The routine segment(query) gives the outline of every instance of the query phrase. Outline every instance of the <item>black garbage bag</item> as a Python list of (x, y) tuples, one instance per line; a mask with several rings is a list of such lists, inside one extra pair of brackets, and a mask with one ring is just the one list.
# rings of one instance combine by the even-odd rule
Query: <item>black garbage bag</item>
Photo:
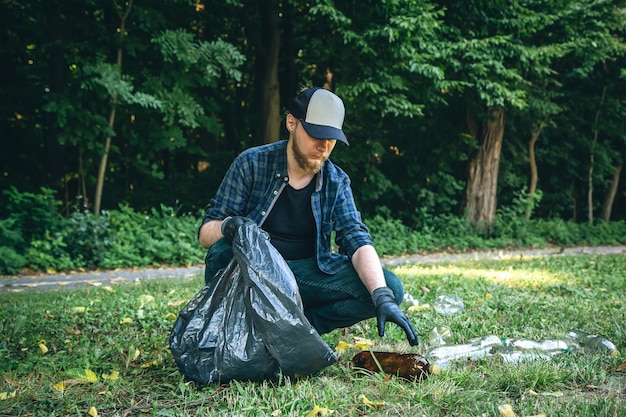
[(249, 380), (256, 381), (279, 378), (279, 376), (300, 377), (314, 373), (337, 362), (336, 356), (305, 317), (297, 284), (292, 272), (278, 251), (270, 244), (268, 234), (253, 224), (245, 224), (235, 236), (233, 242), (234, 259), (225, 270), (207, 284), (181, 311), (174, 325), (169, 338), (170, 347), (180, 372), (190, 379), (206, 384), (236, 380)]

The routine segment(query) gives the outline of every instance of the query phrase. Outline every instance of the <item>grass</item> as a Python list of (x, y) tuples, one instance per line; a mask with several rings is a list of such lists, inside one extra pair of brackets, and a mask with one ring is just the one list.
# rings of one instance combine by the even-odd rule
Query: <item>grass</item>
[[(606, 354), (574, 352), (559, 355), (549, 361), (541, 360), (510, 365), (495, 358), (454, 363), (440, 374), (417, 383), (381, 374), (365, 375), (350, 367), (350, 358), (359, 351), (353, 348), (341, 354), (339, 363), (315, 375), (295, 381), (253, 383), (236, 381), (226, 385), (201, 386), (183, 379), (171, 356), (167, 340), (175, 316), (202, 285), (202, 276), (184, 279), (159, 279), (139, 283), (42, 292), (0, 293), (0, 416), (209, 416), (500, 416), (499, 408), (509, 403), (517, 416), (626, 416), (626, 378), (624, 354), (615, 358)], [(353, 344), (355, 336), (374, 340), (374, 350), (390, 350), (426, 354), (430, 349), (427, 333), (435, 326), (449, 326), (454, 344), (484, 335), (537, 340), (559, 338), (567, 329), (576, 328), (608, 337), (622, 351), (626, 341), (626, 255), (579, 255), (408, 265), (394, 268), (408, 291), (423, 304), (433, 304), (438, 294), (462, 298), (466, 309), (450, 316), (438, 315), (433, 308), (408, 313), (421, 335), (421, 345), (411, 349), (398, 328), (389, 323), (385, 339), (378, 338), (374, 319), (362, 322), (345, 331), (338, 330), (323, 336), (332, 348), (341, 340)]]

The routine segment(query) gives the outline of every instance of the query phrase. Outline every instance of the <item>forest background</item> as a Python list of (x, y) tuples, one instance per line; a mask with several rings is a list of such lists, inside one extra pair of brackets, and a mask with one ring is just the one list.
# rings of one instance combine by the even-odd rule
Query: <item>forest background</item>
[(37, 270), (62, 270), (86, 267), (108, 268), (160, 263), (190, 263), (202, 258), (194, 236), (200, 216), (235, 156), (244, 149), (286, 137), (281, 118), (284, 105), (304, 86), (324, 86), (342, 97), (346, 106), (345, 131), (351, 146), (337, 146), (331, 158), (351, 176), (355, 198), (382, 255), (455, 247), (625, 242), (626, 188), (622, 167), (626, 153), (626, 1), (410, 0), (349, 1), (232, 0), (220, 1), (158, 0), (21, 1), (3, 0), (0, 4), (1, 41), (0, 116), (0, 274), (15, 273), (26, 267)]

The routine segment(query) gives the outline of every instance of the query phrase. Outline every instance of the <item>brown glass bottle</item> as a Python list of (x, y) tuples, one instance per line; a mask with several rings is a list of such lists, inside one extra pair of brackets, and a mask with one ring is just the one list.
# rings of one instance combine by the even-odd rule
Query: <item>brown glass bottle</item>
[(354, 367), (365, 369), (374, 372), (380, 372), (381, 368), (384, 373), (397, 376), (411, 380), (422, 380), (426, 378), (431, 374), (439, 374), (440, 368), (436, 365), (432, 365), (424, 358), (415, 354), (405, 354), (390, 352), (377, 352), (363, 351), (352, 358), (352, 363)]

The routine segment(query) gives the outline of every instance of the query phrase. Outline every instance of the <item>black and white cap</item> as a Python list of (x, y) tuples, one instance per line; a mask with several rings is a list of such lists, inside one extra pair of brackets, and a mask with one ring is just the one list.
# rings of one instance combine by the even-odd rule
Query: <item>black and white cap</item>
[(307, 134), (316, 139), (325, 139), (338, 140), (348, 145), (350, 145), (342, 130), (342, 126), (345, 114), (345, 108), (341, 99), (336, 95), (330, 91), (320, 87), (314, 87), (302, 91), (295, 97), (291, 106), (289, 109), (290, 113), (300, 120)]

